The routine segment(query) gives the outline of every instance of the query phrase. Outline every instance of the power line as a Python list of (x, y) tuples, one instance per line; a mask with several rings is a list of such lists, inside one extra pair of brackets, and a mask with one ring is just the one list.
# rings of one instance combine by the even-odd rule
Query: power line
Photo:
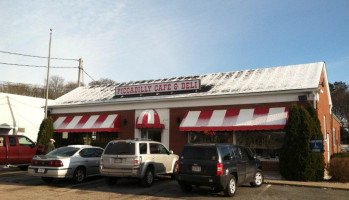
[[(15, 53), (11, 52), (3, 51), (0, 50), (0, 53), (10, 54), (14, 55), (23, 56), (30, 57), (39, 58), (43, 58), (48, 59), (48, 57), (40, 56), (31, 55), (25, 54)], [(79, 61), (79, 59), (75, 59), (61, 58), (51, 58), (49, 59), (62, 60), (66, 60), (75, 61)]]
[[(30, 67), (43, 68), (47, 68), (47, 66), (33, 65), (20, 64), (12, 63), (6, 63), (0, 62), (0, 64), (5, 65), (20, 66)], [(50, 68), (80, 68), (78, 67), (71, 67), (55, 66), (50, 66)]]
[(94, 81), (96, 81), (83, 69), (82, 69), (85, 74)]

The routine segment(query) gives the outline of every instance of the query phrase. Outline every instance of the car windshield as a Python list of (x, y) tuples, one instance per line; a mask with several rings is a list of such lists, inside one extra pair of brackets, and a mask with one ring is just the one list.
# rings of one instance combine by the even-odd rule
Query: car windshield
[(48, 153), (47, 155), (52, 156), (69, 157), (75, 154), (79, 149), (80, 148), (72, 147), (62, 147), (58, 148)]
[(104, 154), (115, 155), (134, 155), (135, 153), (135, 144), (133, 143), (119, 142), (115, 142), (117, 143), (109, 143), (105, 150)]

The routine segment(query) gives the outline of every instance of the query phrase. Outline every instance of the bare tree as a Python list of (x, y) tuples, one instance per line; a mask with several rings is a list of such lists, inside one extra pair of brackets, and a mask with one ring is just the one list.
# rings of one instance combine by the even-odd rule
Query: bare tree
[(89, 86), (104, 85), (110, 85), (115, 84), (117, 83), (113, 80), (106, 78), (102, 78), (96, 81), (93, 81), (89, 83)]

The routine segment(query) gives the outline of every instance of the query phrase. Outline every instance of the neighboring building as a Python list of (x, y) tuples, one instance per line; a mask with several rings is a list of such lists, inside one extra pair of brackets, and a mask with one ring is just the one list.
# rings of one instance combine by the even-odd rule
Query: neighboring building
[(56, 137), (63, 140), (78, 141), (103, 146), (111, 139), (121, 139), (145, 137), (160, 141), (178, 154), (186, 143), (227, 142), (249, 146), (256, 149), (258, 157), (263, 161), (266, 170), (278, 170), (278, 151), (282, 145), (285, 134), (284, 130), (288, 117), (289, 108), (294, 103), (305, 106), (310, 103), (316, 108), (324, 136), (325, 162), (329, 162), (329, 156), (340, 151), (340, 134), (339, 123), (331, 112), (332, 105), (326, 71), (326, 66), (324, 62), (230, 72), (191, 76), (139, 81), (100, 86), (80, 87), (57, 99), (54, 105), (49, 107), (54, 123)]
[(45, 99), (12, 94), (4, 93), (0, 93), (0, 134), (24, 135), (31, 139), (32, 141), (36, 141), (40, 125), (44, 117), (44, 111)]

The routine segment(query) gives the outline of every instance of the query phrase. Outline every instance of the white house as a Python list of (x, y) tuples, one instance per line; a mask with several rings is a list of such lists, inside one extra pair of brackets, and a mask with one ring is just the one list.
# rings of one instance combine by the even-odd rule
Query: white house
[(45, 112), (44, 114), (45, 99), (41, 98), (32, 97), (5, 93), (0, 93), (0, 134), (11, 134), (24, 135), (36, 142), (39, 129), (41, 123), (44, 118)]

